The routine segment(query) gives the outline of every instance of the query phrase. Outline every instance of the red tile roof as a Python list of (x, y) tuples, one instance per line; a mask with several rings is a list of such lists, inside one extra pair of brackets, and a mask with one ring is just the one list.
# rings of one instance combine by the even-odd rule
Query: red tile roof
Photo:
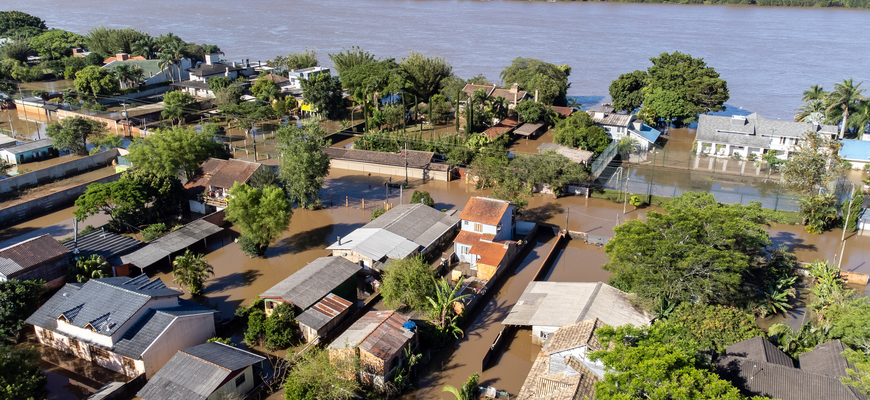
[(575, 111), (574, 108), (570, 107), (552, 106), (550, 106), (551, 109), (566, 118), (571, 115)]
[[(224, 161), (220, 167), (214, 170), (208, 182), (208, 185), (227, 189), (231, 188), (236, 182), (245, 184), (262, 164), (234, 159)], [(209, 159), (203, 167), (208, 167)]]
[(483, 240), (479, 240), (477, 243), (473, 244), (469, 252), (469, 253), (477, 255), (480, 257), (476, 263), (497, 267), (501, 264), (508, 250), (509, 241), (490, 242)]
[(511, 116), (501, 121), (497, 124), (489, 128), (482, 133), (487, 136), (491, 139), (495, 139), (500, 136), (514, 129), (518, 125), (518, 121), (516, 116)]
[(494, 226), (498, 224), (505, 212), (507, 212), (510, 203), (506, 201), (496, 199), (480, 197), (472, 197), (463, 209), (459, 219), (472, 222), (476, 222)]
[(459, 243), (469, 245), (473, 245), (480, 241), (481, 239), (489, 241), (493, 239), (495, 235), (486, 235), (469, 231), (461, 230), (454, 240), (455, 243)]

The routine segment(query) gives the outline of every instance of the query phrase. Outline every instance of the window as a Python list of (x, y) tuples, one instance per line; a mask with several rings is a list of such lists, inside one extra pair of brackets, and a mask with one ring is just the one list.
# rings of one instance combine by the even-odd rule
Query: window
[(244, 372), (243, 371), (235, 380), (235, 386), (238, 387), (245, 383), (246, 379), (246, 376)]
[(44, 329), (42, 330), (43, 334), (43, 340), (47, 342), (52, 342), (54, 341), (54, 337), (53, 332), (46, 329)]
[(483, 228), (483, 225), (479, 223), (475, 223), (474, 226), (474, 231), (477, 232), (482, 232)]
[(111, 353), (110, 353), (106, 350), (92, 346), (89, 346), (91, 355), (93, 357), (108, 359), (111, 357)]

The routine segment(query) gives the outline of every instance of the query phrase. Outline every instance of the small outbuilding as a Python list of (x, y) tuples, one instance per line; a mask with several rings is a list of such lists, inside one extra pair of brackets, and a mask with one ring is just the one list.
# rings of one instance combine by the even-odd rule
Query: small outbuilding
[(0, 149), (0, 158), (8, 164), (22, 164), (28, 162), (44, 159), (57, 154), (53, 147), (53, 139), (49, 138)]
[(58, 287), (64, 283), (68, 271), (69, 261), (69, 250), (48, 234), (27, 240), (0, 250), (0, 281), (6, 281), (10, 279), (25, 280), (44, 280), (49, 287)]
[(361, 367), (360, 378), (364, 383), (380, 387), (390, 380), (404, 363), (404, 350), (409, 346), (414, 347), (415, 324), (392, 310), (388, 311), (370, 311), (358, 320), (337, 338), (332, 343), (328, 348), (330, 359), (334, 361), (340, 360), (344, 361), (359, 360)]
[[(357, 274), (363, 267), (342, 257), (322, 257), (315, 260), (269, 289), (258, 297), (265, 299), (265, 312), (269, 316), (277, 305), (281, 303), (286, 303), (295, 307), (297, 312), (301, 313), (315, 305), (331, 293), (349, 301), (356, 301)], [(339, 311), (335, 316), (344, 315)]]

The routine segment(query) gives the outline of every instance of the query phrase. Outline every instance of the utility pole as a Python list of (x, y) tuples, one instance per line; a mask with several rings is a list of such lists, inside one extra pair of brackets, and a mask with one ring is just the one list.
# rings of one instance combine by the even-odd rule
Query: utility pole
[(626, 170), (626, 178), (624, 186), (624, 200), (623, 215), (627, 214), (626, 213), (626, 206), (628, 198), (627, 185), (629, 177), (629, 172), (631, 171)]
[(126, 134), (129, 127), (129, 121), (128, 114), (125, 102), (123, 102), (121, 103), (124, 109), (124, 111), (123, 115), (125, 119), (125, 136), (129, 136)]
[(407, 141), (406, 139), (404, 155), (405, 173), (405, 183), (401, 186), (403, 186), (408, 183), (408, 167), (407, 152), (408, 150), (407, 145)]
[(850, 219), (851, 211), (854, 199), (854, 195), (855, 187), (854, 183), (852, 183), (852, 189), (850, 193), (850, 198), (848, 210), (846, 219), (843, 226), (843, 232), (841, 238), (842, 243), (840, 256), (838, 260), (838, 269), (841, 269), (841, 266), (845, 248), (845, 236), (848, 225)]
[[(29, 122), (27, 119), (27, 113), (26, 106), (24, 103), (24, 98), (23, 93), (21, 89), (20, 82), (18, 85), (19, 93), (22, 103), (21, 105), (24, 110), (25, 117), (26, 131), (29, 131)], [(37, 128), (37, 134), (38, 132), (38, 126)]]
[(256, 128), (254, 124), (252, 124), (253, 127), (251, 137), (252, 135), (252, 140), (254, 155), (254, 160), (255, 162), (257, 161), (257, 157), (256, 138)]
[(566, 231), (567, 233), (569, 229), (568, 226), (569, 220), (570, 208), (566, 208)]

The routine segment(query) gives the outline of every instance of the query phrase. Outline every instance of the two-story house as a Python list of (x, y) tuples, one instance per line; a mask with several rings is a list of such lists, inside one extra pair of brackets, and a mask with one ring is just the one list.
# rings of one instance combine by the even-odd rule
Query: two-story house
[[(519, 85), (515, 83), (508, 89), (499, 88), (493, 85), (484, 85), (466, 84), (462, 91), (469, 97), (472, 97), (477, 90), (482, 90), (489, 97), (503, 97), (509, 104), (509, 108), (513, 109), (521, 100), (532, 100), (533, 98), (528, 92), (519, 89)], [(527, 122), (537, 122), (535, 121), (524, 121)]]
[(359, 376), (362, 382), (379, 387), (390, 381), (397, 371), (405, 363), (404, 352), (407, 347), (415, 348), (415, 324), (394, 311), (370, 311), (358, 320), (330, 344), (328, 348), (330, 361), (350, 363), (358, 361), (361, 369)]
[(730, 157), (739, 156), (744, 159), (750, 156), (757, 157), (774, 150), (778, 158), (787, 159), (795, 146), (804, 138), (807, 132), (814, 131), (834, 139), (838, 136), (837, 126), (831, 125), (820, 125), (807, 122), (801, 122), (770, 120), (764, 118), (756, 113), (745, 116), (724, 116), (700, 115), (696, 136), (696, 151), (707, 155), (721, 157)]
[[(187, 58), (183, 58), (179, 60), (177, 65), (162, 67), (161, 60), (147, 60), (142, 57), (130, 57), (126, 54), (118, 54), (116, 57), (110, 58), (102, 68), (113, 71), (119, 66), (124, 65), (141, 68), (143, 72), (143, 81), (139, 84), (148, 85), (171, 81), (181, 81), (188, 80), (190, 77), (188, 70), (192, 65), (191, 60)], [(121, 81), (121, 88), (127, 88), (127, 82)]]
[(621, 114), (609, 112), (595, 111), (588, 114), (597, 125), (603, 128), (612, 139), (617, 141), (626, 136), (628, 136), (637, 141), (639, 150), (647, 150), (654, 144), (661, 134), (661, 132), (657, 130), (637, 119), (635, 115)]
[(289, 87), (296, 89), (302, 89), (301, 80), (307, 80), (311, 78), (320, 74), (325, 74), (330, 75), (330, 69), (325, 67), (317, 66), (308, 68), (296, 70), (291, 70), (288, 72), (289, 80)]
[(226, 208), (229, 191), (235, 183), (247, 183), (259, 168), (272, 168), (259, 163), (235, 159), (225, 160), (213, 158), (208, 158), (199, 168), (195, 177), (185, 185), (191, 211), (204, 214), (222, 210)]
[(478, 279), (487, 280), (492, 279), (496, 273), (508, 260), (517, 247), (514, 238), (516, 231), (516, 206), (507, 201), (489, 198), (477, 197), (472, 197), (466, 205), (459, 217), (461, 230), (454, 240), (454, 252), (460, 261), (470, 264), (471, 270), (476, 271)]
[(221, 62), (217, 54), (210, 54), (205, 56), (205, 63), (196, 63), (196, 65), (185, 70), (190, 79), (174, 83), (171, 85), (194, 96), (202, 98), (214, 98), (215, 96), (208, 86), (208, 81), (213, 78), (220, 77), (225, 77), (233, 81), (241, 77), (248, 77), (257, 73), (252, 66), (246, 61), (240, 65), (235, 62), (229, 64)]
[(92, 279), (83, 284), (73, 283), (67, 284), (25, 321), (33, 326), (40, 343), (71, 354), (111, 370), (133, 377), (143, 374), (149, 379), (179, 350), (205, 342), (215, 334), (214, 311), (192, 302), (179, 299), (183, 293), (170, 289), (158, 278), (150, 281), (145, 274), (135, 278), (123, 277)]

